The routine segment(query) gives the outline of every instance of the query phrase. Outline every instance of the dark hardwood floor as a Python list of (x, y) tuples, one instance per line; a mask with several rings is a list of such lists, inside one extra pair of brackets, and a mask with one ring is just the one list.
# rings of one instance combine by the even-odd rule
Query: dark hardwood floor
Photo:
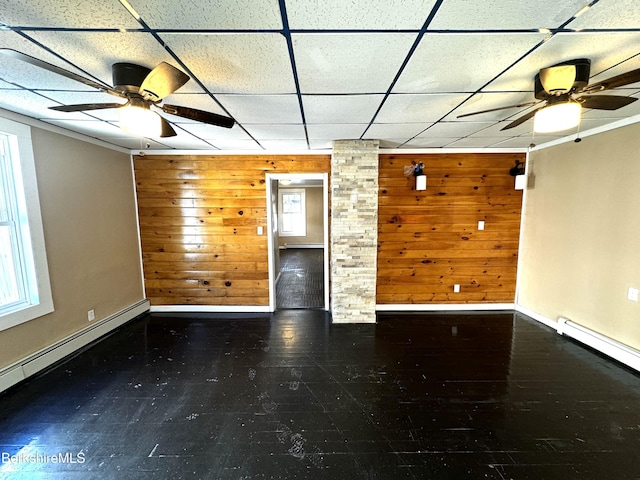
[[(274, 315), (148, 315), (136, 320), (65, 363), (0, 395), (0, 479), (334, 479), (640, 479), (640, 376), (517, 314), (381, 314), (378, 324), (332, 325), (324, 311), (286, 310)], [(54, 464), (52, 457), (68, 461)]]
[(280, 273), (276, 288), (276, 308), (281, 309), (312, 309), (317, 308), (324, 309), (324, 250), (320, 248), (287, 248), (280, 251)]

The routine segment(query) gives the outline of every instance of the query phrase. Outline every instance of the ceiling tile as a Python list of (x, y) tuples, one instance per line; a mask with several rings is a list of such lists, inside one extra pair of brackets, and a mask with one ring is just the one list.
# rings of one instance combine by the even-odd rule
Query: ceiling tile
[(586, 4), (586, 0), (564, 0), (560, 3), (556, 0), (538, 0), (534, 1), (510, 0), (445, 0), (429, 27), (430, 29), (455, 30), (483, 30), (557, 28), (569, 19)]
[(469, 96), (466, 94), (421, 94), (415, 95), (404, 94), (400, 95), (390, 95), (385, 103), (376, 119), (376, 123), (426, 123), (438, 121), (454, 109)]
[(315, 150), (328, 150), (332, 149), (333, 145), (333, 140), (325, 139), (327, 140), (311, 140), (310, 138), (310, 149)]
[(76, 112), (72, 113), (60, 112), (48, 109), (59, 104), (42, 96), (27, 90), (4, 89), (0, 89), (0, 108), (12, 111), (38, 119), (75, 119), (77, 120), (88, 119), (88, 117), (82, 113)]
[(238, 122), (245, 124), (291, 124), (302, 123), (298, 98), (296, 95), (218, 95), (217, 98)]
[(306, 137), (304, 127), (302, 124), (283, 125), (263, 125), (253, 124), (246, 127), (251, 135), (258, 140), (282, 140), (286, 139), (297, 140), (304, 140), (306, 145)]
[[(415, 34), (355, 34), (343, 35), (327, 34), (319, 35), (306, 34), (292, 36), (300, 87), (303, 94), (324, 93), (386, 93), (415, 39)], [(376, 65), (376, 75), (363, 75), (371, 65)], [(382, 63), (381, 58), (385, 59)]]
[(305, 140), (293, 139), (295, 140), (260, 140), (260, 144), (266, 149), (276, 151), (307, 150), (308, 148), (307, 141)]
[(151, 140), (163, 145), (167, 148), (180, 149), (186, 150), (190, 149), (205, 150), (210, 150), (215, 148), (212, 145), (204, 141), (178, 129), (176, 129), (178, 135), (174, 137), (162, 138), (156, 138)]
[(304, 95), (303, 102), (307, 123), (339, 123), (367, 123), (371, 120), (383, 98), (383, 95), (324, 95), (320, 96)]
[[(177, 67), (175, 61), (155, 39), (152, 35), (142, 32), (77, 32), (39, 31), (30, 33), (34, 38), (74, 64), (79, 66), (89, 74), (112, 86), (112, 77), (111, 68), (113, 63), (120, 62), (129, 62), (151, 68), (164, 61)], [(189, 91), (188, 86), (194, 85), (194, 82), (188, 82), (180, 91)]]
[(278, 0), (237, 0), (226, 2), (222, 2), (218, 0), (189, 0), (177, 2), (159, 2), (155, 0), (128, 0), (131, 6), (151, 28), (158, 29), (210, 30), (225, 29), (282, 29), (282, 24)]
[[(506, 107), (535, 101), (531, 92), (505, 92), (495, 93), (485, 92), (474, 95), (463, 104), (445, 117), (445, 121), (482, 122), (499, 121), (527, 111), (525, 107), (503, 109), (502, 107)], [(494, 109), (500, 108), (500, 110), (478, 114), (467, 117), (459, 118), (462, 115)]]
[(368, 126), (368, 123), (355, 124), (342, 124), (337, 123), (333, 124), (308, 124), (307, 129), (310, 139), (321, 140), (354, 139), (359, 139), (365, 131)]
[(366, 135), (368, 138), (389, 139), (396, 139), (403, 138), (408, 139), (417, 135), (432, 124), (426, 123), (399, 123), (393, 124), (375, 123), (367, 130)]
[[(106, 122), (95, 120), (68, 120), (52, 119), (46, 121), (57, 126), (84, 134), (91, 137), (100, 138), (127, 138), (128, 136), (125, 132), (115, 125)], [(138, 138), (132, 136), (130, 138)]]
[(237, 140), (219, 139), (213, 142), (217, 148), (224, 150), (248, 150), (252, 151), (259, 150), (264, 150), (264, 148), (253, 140)]
[(494, 35), (427, 34), (423, 38), (393, 90), (394, 93), (468, 92), (472, 92), (479, 89), (517, 61), (544, 38), (544, 34)]
[(421, 137), (417, 137), (407, 142), (398, 146), (401, 148), (441, 148), (446, 147), (450, 144), (458, 139), (458, 137), (450, 138), (443, 137), (435, 138)]
[(130, 29), (141, 28), (139, 24), (119, 1), (103, 1), (99, 2), (70, 0), (32, 0), (26, 1), (0, 0), (0, 22), (13, 26), (63, 27), (70, 28), (107, 28)]
[[(0, 55), (0, 78), (27, 88), (42, 88), (46, 89), (95, 91), (95, 90), (78, 82), (29, 64), (6, 55)], [(19, 51), (78, 74), (83, 73), (65, 62), (14, 32), (6, 31), (0, 31), (0, 48), (7, 48)]]
[(169, 46), (208, 89), (212, 93), (277, 94), (279, 93), (296, 93), (286, 39), (280, 34), (208, 35), (165, 34), (161, 36)]
[(214, 142), (221, 139), (230, 140), (253, 141), (245, 131), (238, 125), (234, 125), (231, 129), (223, 128), (201, 123), (177, 123), (178, 126), (196, 137), (209, 141)]
[(350, 29), (359, 30), (368, 29), (385, 30), (408, 29), (420, 29), (431, 11), (436, 0), (369, 0), (365, 2), (349, 2), (342, 0), (286, 0), (287, 12), (290, 28), (295, 29)]
[(571, 22), (567, 27), (579, 29), (616, 28), (638, 28), (640, 25), (640, 13), (637, 0), (606, 0), (597, 3), (583, 14)]
[[(591, 76), (618, 63), (638, 53), (637, 46), (640, 42), (640, 32), (621, 32), (619, 33), (564, 33), (556, 35), (485, 88), (486, 91), (527, 90), (533, 92), (534, 77), (541, 69), (567, 60), (586, 57), (591, 59)], [(534, 99), (532, 94), (529, 99)]]
[(491, 122), (439, 122), (428, 129), (418, 137), (463, 137), (472, 135), (482, 131), (495, 124)]
[(492, 146), (505, 140), (505, 137), (466, 137), (455, 141), (447, 145), (447, 147), (454, 148), (487, 148)]
[(532, 138), (529, 136), (519, 136), (515, 137), (506, 138), (499, 142), (493, 145), (498, 148), (528, 148), (532, 142)]

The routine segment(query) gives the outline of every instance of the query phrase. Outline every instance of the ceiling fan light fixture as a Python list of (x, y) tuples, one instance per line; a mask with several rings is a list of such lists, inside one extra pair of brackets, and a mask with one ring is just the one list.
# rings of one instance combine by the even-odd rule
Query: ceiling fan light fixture
[(133, 135), (145, 137), (157, 137), (161, 135), (162, 129), (162, 120), (160, 116), (154, 112), (146, 105), (133, 105), (129, 105), (119, 109), (120, 127), (126, 132)]
[(578, 102), (572, 101), (553, 104), (539, 110), (535, 113), (534, 120), (534, 132), (539, 133), (550, 133), (570, 129), (575, 127), (580, 123), (581, 115), (581, 106)]

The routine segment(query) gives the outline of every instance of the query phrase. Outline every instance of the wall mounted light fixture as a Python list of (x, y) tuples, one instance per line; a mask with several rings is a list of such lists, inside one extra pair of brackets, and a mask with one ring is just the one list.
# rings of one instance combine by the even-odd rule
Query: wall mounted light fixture
[(407, 177), (411, 176), (415, 177), (415, 189), (418, 191), (422, 191), (426, 190), (427, 182), (427, 177), (423, 171), (424, 167), (424, 163), (422, 162), (417, 163), (413, 160), (410, 165), (404, 167), (404, 173)]

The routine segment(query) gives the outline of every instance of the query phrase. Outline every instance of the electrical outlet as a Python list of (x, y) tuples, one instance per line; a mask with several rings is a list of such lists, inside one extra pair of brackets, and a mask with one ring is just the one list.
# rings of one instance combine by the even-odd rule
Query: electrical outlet
[(87, 312), (88, 321), (94, 321), (95, 319), (95, 313), (94, 309), (92, 309)]
[(258, 226), (257, 229), (257, 234), (259, 235), (263, 235), (264, 231), (263, 226)]
[(485, 221), (479, 221), (478, 224), (478, 230), (481, 231), (485, 229)]
[(639, 300), (639, 290), (635, 288), (629, 287), (628, 292), (628, 300), (635, 302), (638, 302)]

